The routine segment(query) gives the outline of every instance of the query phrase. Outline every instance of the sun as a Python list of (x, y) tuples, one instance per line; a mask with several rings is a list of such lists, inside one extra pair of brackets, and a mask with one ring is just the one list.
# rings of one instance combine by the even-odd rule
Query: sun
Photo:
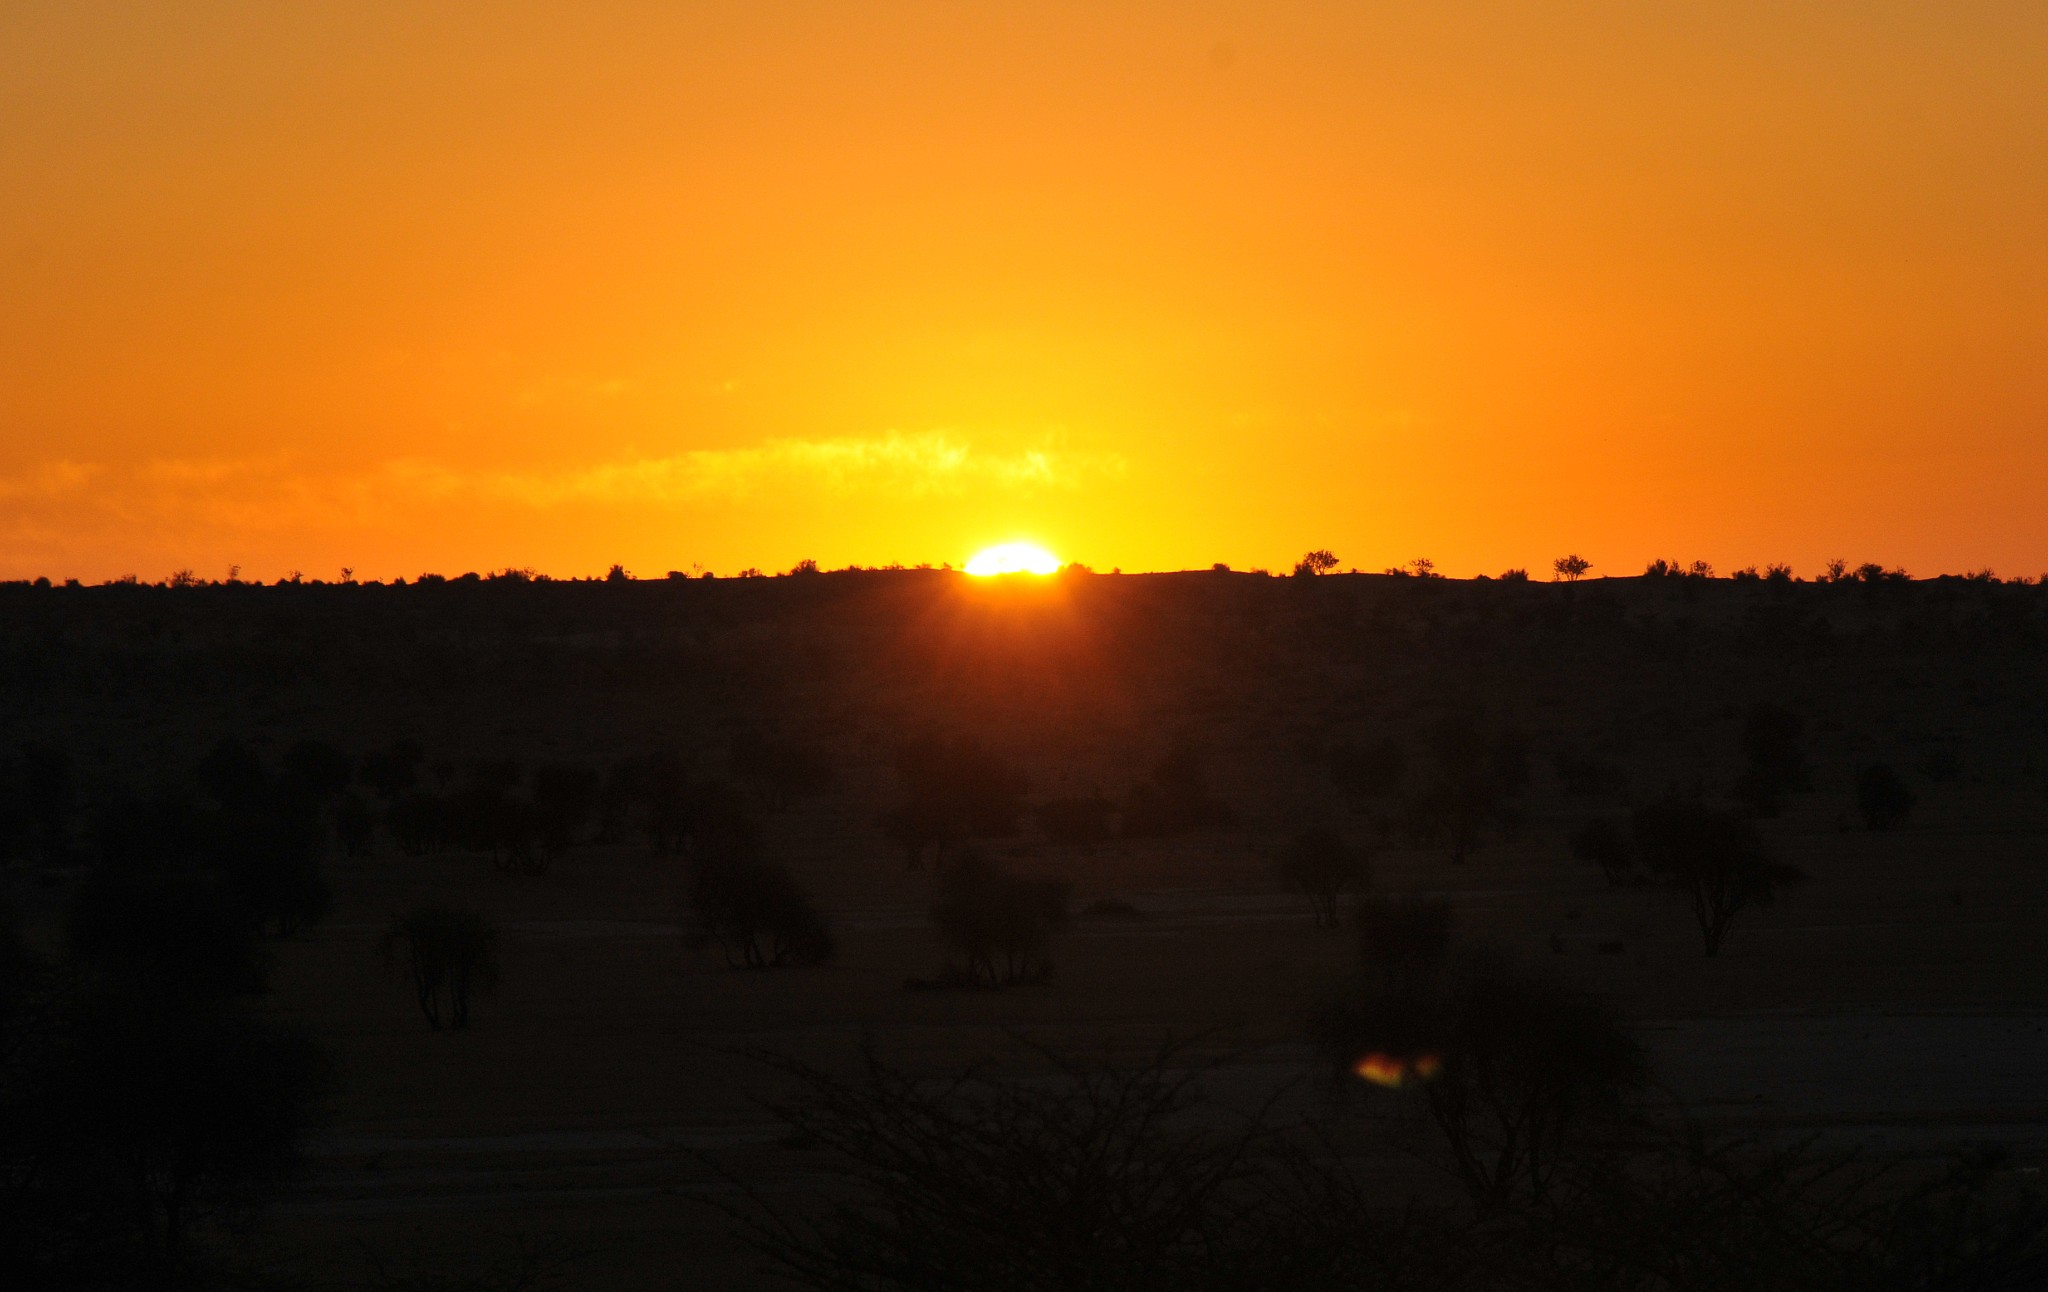
[(1022, 542), (1012, 542), (986, 548), (972, 557), (965, 566), (965, 573), (975, 576), (988, 576), (1023, 573), (1049, 575), (1057, 572), (1061, 565), (1060, 559), (1038, 545)]

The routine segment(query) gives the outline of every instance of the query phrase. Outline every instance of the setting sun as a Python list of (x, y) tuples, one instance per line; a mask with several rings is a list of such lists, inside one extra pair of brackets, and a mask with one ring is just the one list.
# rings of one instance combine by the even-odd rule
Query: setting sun
[(1030, 543), (1014, 542), (993, 546), (983, 550), (970, 559), (964, 568), (967, 574), (975, 576), (989, 576), (1021, 573), (1048, 575), (1057, 572), (1061, 564), (1058, 558), (1043, 548)]

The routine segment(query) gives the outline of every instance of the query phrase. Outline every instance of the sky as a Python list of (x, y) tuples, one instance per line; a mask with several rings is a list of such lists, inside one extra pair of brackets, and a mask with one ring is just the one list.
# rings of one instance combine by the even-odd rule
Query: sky
[(2048, 5), (2032, 0), (1578, 3), (1188, 2), (404, 2), (142, 4), (0, 0), (0, 577), (226, 576), (380, 577), (526, 566), (553, 574), (954, 562), (991, 543), (1025, 538), (1097, 568), (1284, 567), (1312, 546), (1373, 571), (1423, 556), (1458, 576), (1588, 556), (1595, 575), (1636, 573), (1652, 557), (1817, 569), (1832, 556), (1937, 571), (2048, 572)]

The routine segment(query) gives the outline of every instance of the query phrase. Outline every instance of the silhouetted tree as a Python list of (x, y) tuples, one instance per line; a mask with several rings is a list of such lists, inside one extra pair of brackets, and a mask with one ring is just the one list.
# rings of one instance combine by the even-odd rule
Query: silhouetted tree
[(1717, 955), (1737, 915), (1750, 907), (1768, 905), (1781, 892), (1804, 883), (1806, 875), (1794, 867), (1776, 861), (1752, 825), (1734, 814), (1692, 803), (1669, 803), (1637, 809), (1631, 822), (1636, 852), (1646, 869), (1688, 897), (1703, 937), (1706, 955)]
[(367, 801), (360, 794), (349, 790), (337, 798), (333, 808), (336, 831), (346, 856), (352, 858), (368, 856), (373, 853), (375, 817)]
[(601, 780), (599, 773), (589, 766), (575, 763), (548, 763), (536, 768), (532, 778), (530, 800), (535, 832), (542, 851), (550, 856), (558, 856), (579, 841), (589, 827), (598, 805)]
[(1634, 872), (1635, 858), (1628, 834), (1617, 821), (1609, 818), (1594, 818), (1586, 822), (1571, 835), (1569, 844), (1575, 858), (1598, 866), (1610, 886), (1620, 886), (1628, 882)]
[(41, 1166), (37, 1202), (56, 1205), (59, 1220), (83, 1220), (102, 1242), (120, 1245), (85, 1257), (87, 1266), (114, 1263), (127, 1268), (127, 1286), (184, 1286), (191, 1277), (190, 1234), (195, 1222), (214, 1215), (246, 1213), (270, 1200), (279, 1182), (299, 1169), (301, 1138), (314, 1126), (328, 1071), (318, 1051), (303, 1034), (252, 1017), (239, 1007), (125, 987), (96, 993), (82, 1003), (70, 1023), (68, 1042), (53, 1059), (52, 1079), (33, 1106), (41, 1122), (31, 1131)]
[(1591, 562), (1578, 554), (1574, 553), (1556, 559), (1553, 563), (1553, 568), (1556, 578), (1569, 582), (1575, 582), (1584, 576), (1592, 567)]
[(1293, 574), (1298, 577), (1310, 577), (1325, 574), (1335, 569), (1340, 560), (1329, 549), (1315, 549), (1306, 553), (1294, 566)]
[(387, 960), (403, 955), (403, 967), (414, 990), (419, 1007), (433, 1030), (442, 1029), (444, 1018), (451, 1029), (468, 1027), (472, 993), (492, 990), (498, 980), (497, 931), (476, 912), (426, 904), (394, 922), (379, 944)]
[(45, 864), (52, 864), (64, 858), (69, 850), (69, 825), (77, 794), (70, 755), (60, 746), (31, 741), (20, 745), (21, 777), (21, 797), (32, 825), (37, 857)]
[(447, 843), (449, 831), (449, 803), (440, 796), (423, 792), (410, 792), (391, 803), (385, 813), (386, 828), (404, 856), (422, 856), (437, 851)]
[(1365, 851), (1348, 844), (1331, 830), (1317, 827), (1295, 836), (1282, 851), (1277, 862), (1277, 873), (1288, 886), (1308, 898), (1318, 927), (1336, 928), (1338, 924), (1339, 905), (1345, 893), (1361, 889), (1369, 883), (1369, 864)]
[(1029, 779), (972, 737), (912, 740), (898, 752), (897, 767), (907, 798), (879, 819), (888, 839), (905, 849), (912, 869), (922, 865), (925, 848), (934, 846), (942, 863), (948, 847), (968, 839), (1015, 835)]
[(1460, 714), (1438, 721), (1431, 734), (1433, 763), (1430, 778), (1408, 802), (1410, 828), (1419, 838), (1436, 841), (1447, 847), (1452, 863), (1462, 863), (1479, 841), (1485, 826), (1509, 820), (1508, 801), (1526, 786), (1530, 775), (1526, 742), (1518, 733), (1502, 731), (1489, 740), (1474, 719)]
[(1803, 723), (1799, 716), (1775, 704), (1759, 703), (1751, 707), (1741, 732), (1741, 749), (1747, 766), (1736, 788), (1736, 797), (1760, 816), (1775, 816), (1781, 811), (1786, 793), (1805, 789), (1810, 785), (1803, 746)]
[(1067, 925), (1070, 886), (1060, 882), (1017, 876), (967, 851), (946, 865), (940, 875), (931, 917), (943, 943), (960, 957), (949, 976), (972, 986), (1003, 987), (1048, 976), (1052, 968), (1046, 952), (1053, 935)]
[(1184, 743), (1175, 745), (1144, 780), (1132, 788), (1126, 800), (1120, 832), (1127, 838), (1173, 837), (1198, 830), (1228, 828), (1236, 824), (1236, 814), (1211, 793), (1204, 759), (1194, 746)]
[(280, 761), (281, 789), (291, 799), (317, 807), (324, 805), (346, 790), (352, 778), (353, 764), (347, 755), (327, 743), (313, 740), (300, 740), (291, 746)]
[(729, 966), (754, 969), (778, 967), (788, 963), (817, 964), (832, 957), (835, 948), (823, 916), (784, 868), (744, 855), (694, 861), (690, 868), (687, 898), (692, 916), (692, 943), (719, 942)]
[(416, 741), (401, 739), (386, 749), (365, 754), (358, 765), (358, 778), (388, 803), (416, 786), (419, 766), (424, 761), (424, 752)]
[(1320, 1015), (1317, 1028), (1324, 1051), (1347, 1068), (1373, 1055), (1414, 1075), (1469, 1194), (1484, 1211), (1496, 1212), (1517, 1201), (1542, 1202), (1590, 1123), (1617, 1113), (1625, 1096), (1648, 1082), (1649, 1070), (1642, 1051), (1604, 1008), (1553, 985), (1519, 979), (1481, 961), (1460, 972), (1440, 992), (1375, 994), (1356, 1004), (1334, 1007)]
[(1890, 830), (1903, 823), (1915, 805), (1916, 797), (1899, 773), (1890, 764), (1878, 763), (1866, 767), (1859, 773), (1856, 784), (1856, 799), (1858, 810), (1867, 828), (1876, 831)]

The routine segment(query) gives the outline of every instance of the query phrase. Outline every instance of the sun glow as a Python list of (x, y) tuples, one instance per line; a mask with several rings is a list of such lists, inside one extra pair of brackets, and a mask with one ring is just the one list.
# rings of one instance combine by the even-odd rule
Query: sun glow
[(1037, 575), (1049, 575), (1057, 572), (1061, 564), (1058, 558), (1043, 548), (1030, 543), (1014, 542), (990, 547), (979, 552), (966, 563), (965, 570), (969, 575), (981, 577), (1008, 574), (1027, 573)]

